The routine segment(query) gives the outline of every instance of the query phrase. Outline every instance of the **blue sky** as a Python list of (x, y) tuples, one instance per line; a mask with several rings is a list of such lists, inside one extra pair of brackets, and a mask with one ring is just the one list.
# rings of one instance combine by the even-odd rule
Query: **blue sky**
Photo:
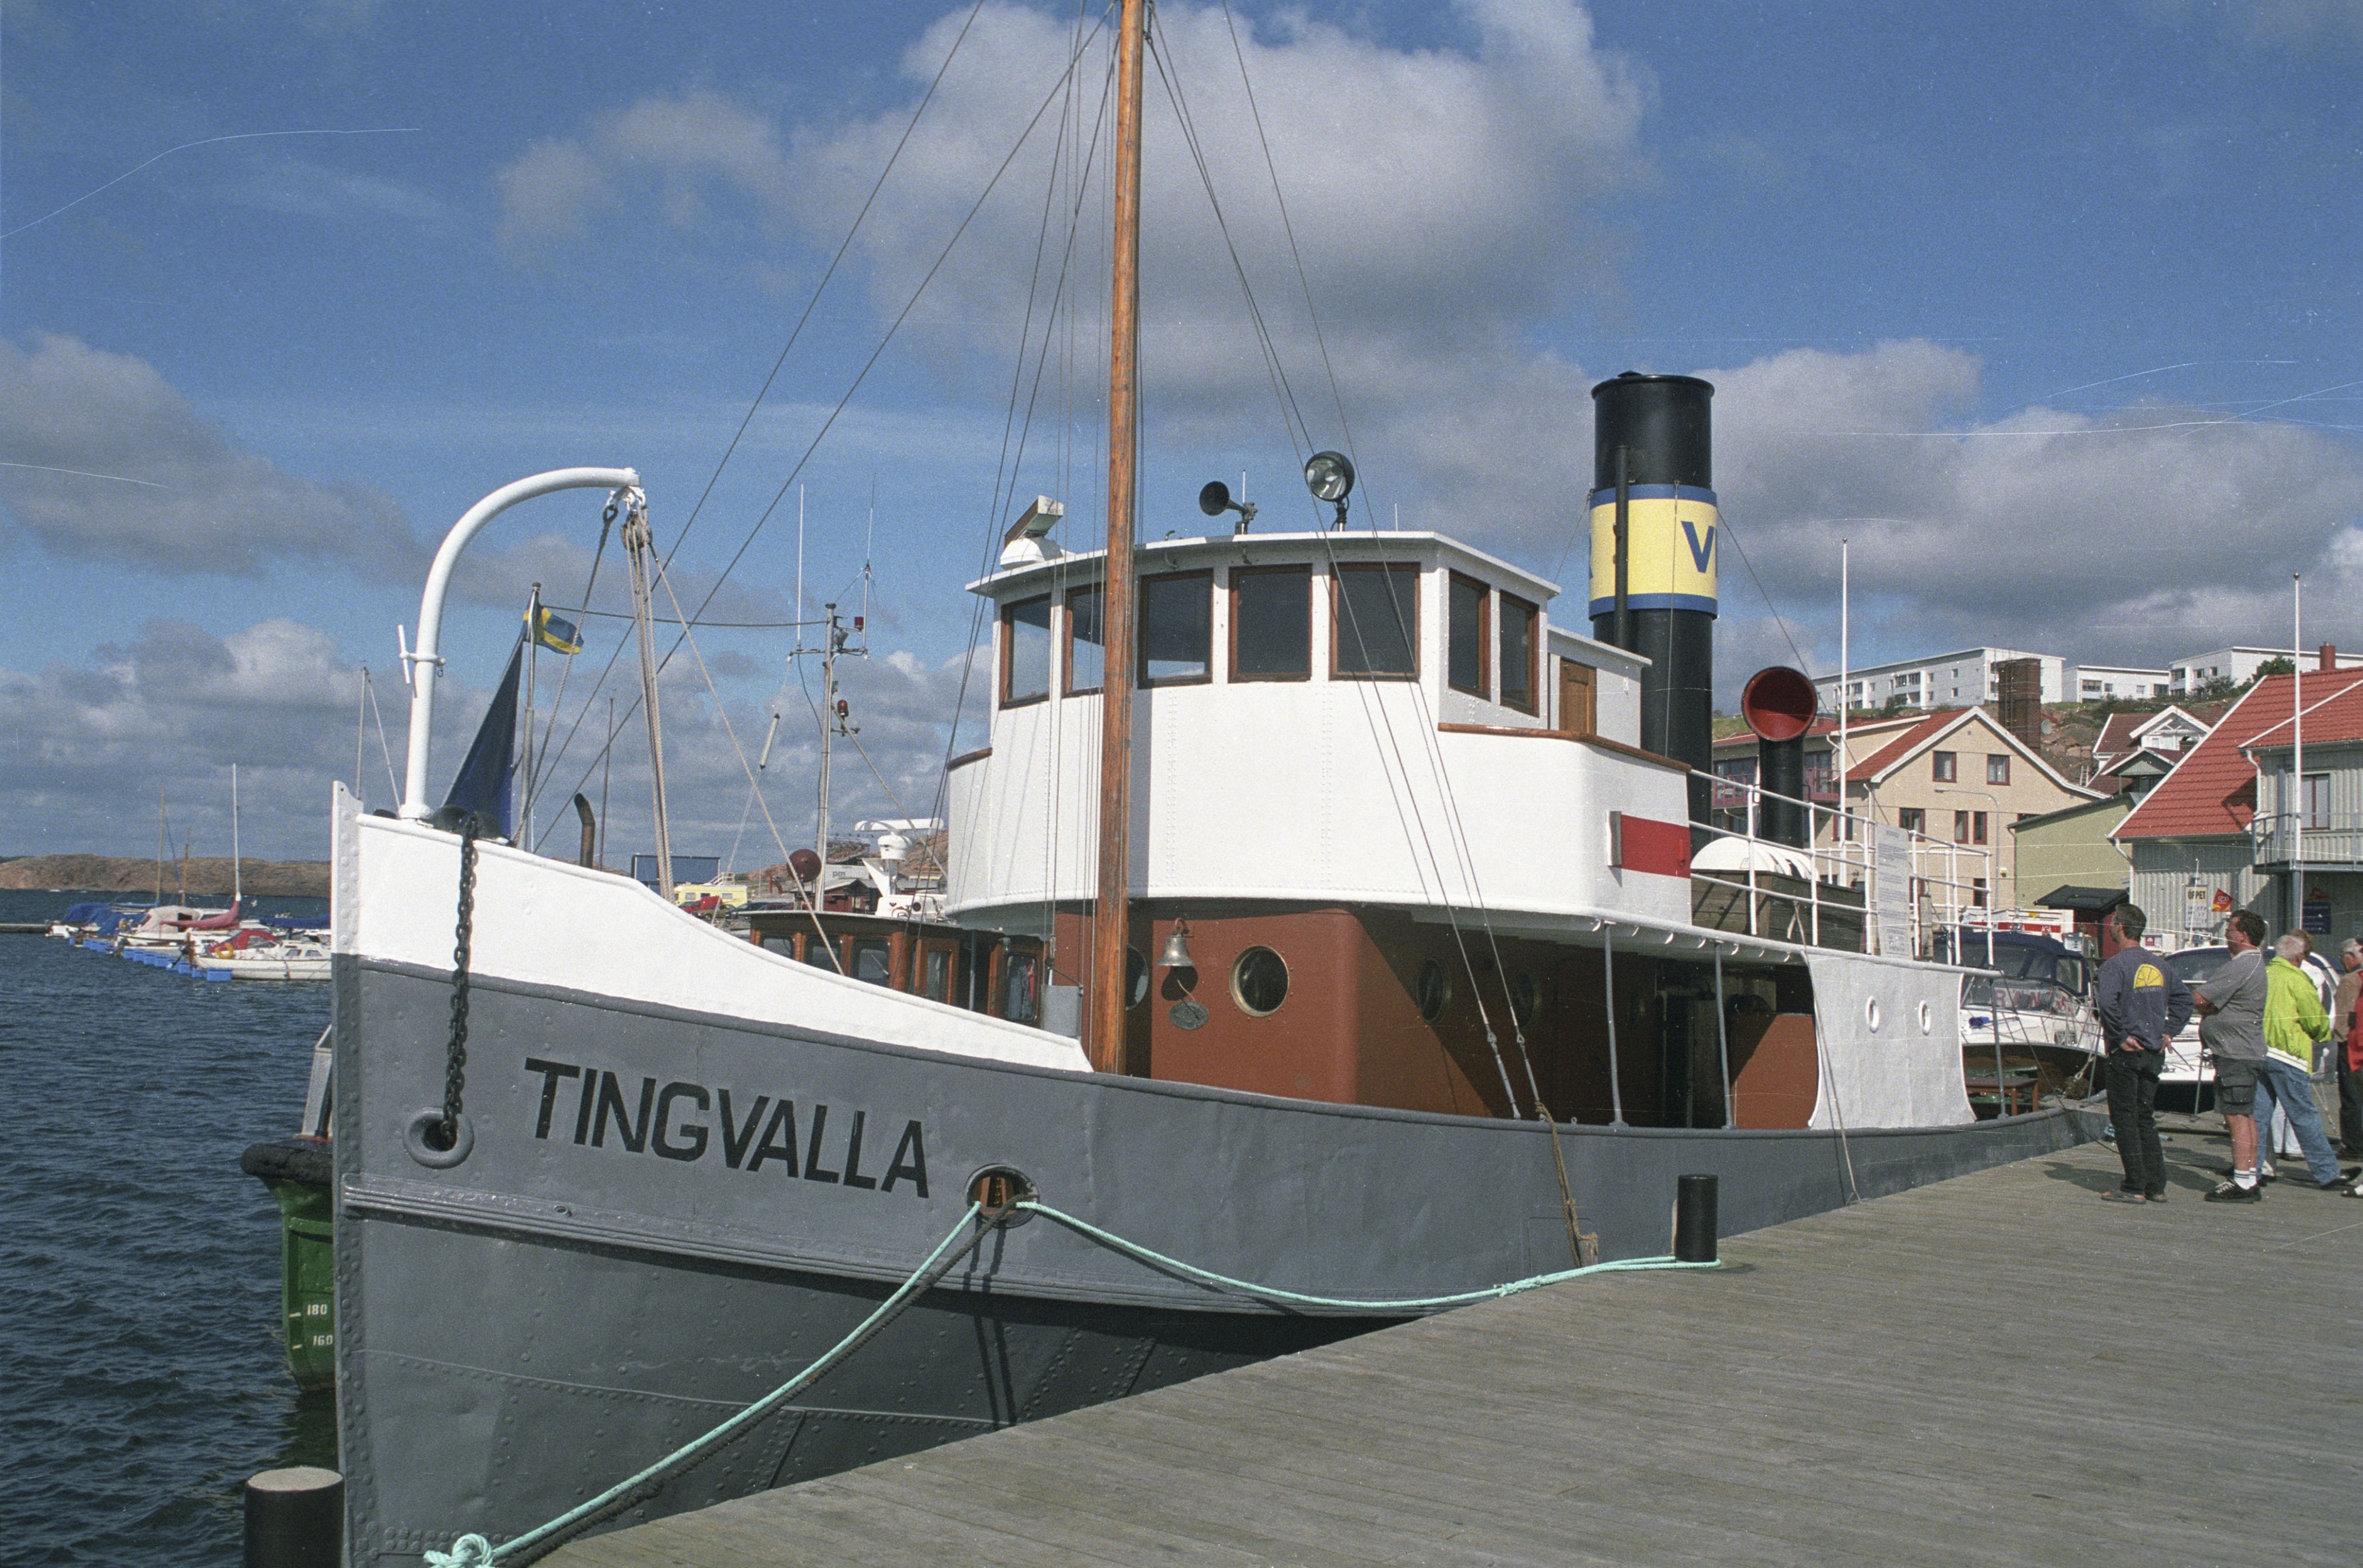
[[(582, 462), (638, 466), (660, 543), (674, 540), (938, 67), (943, 81), (681, 550), (678, 588), (699, 596), (754, 529), (715, 614), (791, 619), (796, 555), (793, 474), (807, 488), (807, 600), (858, 594), (869, 507), (877, 503), (871, 659), (848, 676), (877, 771), (838, 780), (847, 814), (926, 810), (971, 622), (961, 593), (1011, 495), (1049, 492), (1096, 514), (1104, 239), (1059, 136), (1091, 137), (1104, 57), (1093, 40), (1069, 99), (1056, 91), (1079, 13), (1061, 6), (263, 3), (69, 5), (0, 4), (0, 852), (141, 849), (163, 783), (202, 851), (225, 849), (227, 765), (249, 779), (248, 844), (264, 854), (322, 854), (326, 780), (350, 774), (361, 667), (369, 667), (399, 760), (404, 704), (392, 657), (431, 543), (476, 496), (519, 474)], [(1244, 472), (1272, 522), (1294, 522), (1302, 440), (1354, 445), (1372, 517), (1446, 528), (1547, 573), (1563, 573), (1589, 471), (1589, 384), (1632, 366), (1715, 379), (1718, 490), (1762, 585), (1726, 563), (1719, 670), (1728, 685), (1773, 658), (1836, 667), (1837, 539), (1853, 539), (1858, 661), (1986, 641), (2121, 662), (2286, 636), (2290, 573), (2307, 576), (2308, 638), (2362, 643), (2363, 351), (2355, 306), (2363, 5), (2326, 0), (1926, 7), (1599, 3), (1237, 6), (1237, 54), (1223, 12), (1177, 2), (1160, 8), (1161, 40), (1304, 423), (1294, 433), (1276, 402), (1226, 254), (1159, 82), (1150, 97), (1144, 532), (1198, 529), (1197, 485)], [(438, 764), (455, 760), (530, 581), (579, 597), (597, 532), (596, 500), (541, 501), (498, 524), (461, 585)], [(685, 662), (667, 677), (681, 849), (777, 858), (701, 677)], [(787, 696), (764, 799), (791, 843), (809, 830), (813, 727), (773, 633), (712, 631), (699, 644), (747, 750)], [(994, 482), (1046, 196), (1084, 213), (1018, 472)], [(797, 462), (1037, 106), (1051, 107), (803, 470)], [(1241, 54), (1305, 262), (1299, 285), (1239, 79)], [(1032, 378), (1059, 247), (1052, 244), (1027, 350)], [(621, 811), (647, 787), (626, 752), (612, 783)], [(364, 783), (386, 795), (372, 730)]]

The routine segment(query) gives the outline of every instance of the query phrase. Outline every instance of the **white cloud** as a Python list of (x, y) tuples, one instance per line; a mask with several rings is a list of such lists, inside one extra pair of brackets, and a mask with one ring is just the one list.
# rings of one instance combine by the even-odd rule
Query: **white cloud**
[(527, 253), (584, 234), (594, 217), (643, 201), (679, 228), (696, 229), (713, 218), (716, 192), (750, 201), (766, 227), (774, 228), (786, 214), (795, 177), (771, 120), (706, 89), (692, 89), (677, 95), (645, 98), (600, 117), (578, 137), (539, 140), (494, 176), (502, 206), (499, 239), (514, 253)]
[[(0, 854), (82, 851), (143, 854), (155, 840), (157, 785), (169, 784), (175, 831), (193, 830), (198, 854), (227, 853), (229, 766), (239, 765), (245, 851), (267, 858), (326, 858), (329, 782), (351, 779), (362, 671), (341, 657), (328, 631), (286, 619), (268, 619), (220, 637), (180, 621), (150, 620), (130, 639), (36, 670), (0, 669), (0, 730), (17, 739), (0, 751)], [(930, 812), (960, 670), (893, 651), (840, 662), (840, 681), (860, 736), (838, 744), (832, 817), (840, 828), (861, 817)], [(662, 688), (671, 813), (677, 852), (727, 854), (737, 841), (740, 868), (771, 864), (780, 857), (761, 811), (749, 808), (746, 771), (693, 661), (685, 652), (667, 670)], [(556, 731), (560, 740), (585, 705), (593, 717), (550, 769), (538, 812), (548, 848), (572, 842), (568, 799), (579, 786), (597, 805), (605, 782), (613, 861), (650, 846), (647, 735), (637, 715), (624, 720), (610, 770), (599, 763), (607, 698), (591, 688), (594, 665), (577, 673)], [(810, 841), (819, 769), (815, 714), (791, 682), (762, 789), (785, 844)], [(505, 650), (476, 663), (459, 657), (441, 678), (430, 789), (448, 784), (498, 678)], [(741, 655), (708, 649), (738, 744), (749, 764), (760, 756), (771, 704), (729, 695)], [(383, 668), (374, 689), (394, 771), (404, 766), (407, 694)], [(377, 728), (362, 730), (362, 793), (372, 806), (393, 800)], [(638, 687), (625, 664), (618, 715)], [(548, 705), (555, 689), (546, 664), (541, 699)], [(974, 724), (983, 695), (972, 690), (969, 708)]]
[[(1636, 65), (1597, 46), (1587, 11), (1565, 0), (1464, 0), (1465, 48), (1403, 49), (1288, 11), (1234, 39), (1218, 6), (1160, 6), (1158, 54), (1173, 65), (1224, 212), (1219, 227), (1159, 78), (1152, 72), (1144, 183), (1144, 363), (1158, 444), (1169, 454), (1198, 445), (1269, 470), (1292, 461), (1226, 242), (1234, 242), (1317, 443), (1346, 440), (1322, 368), (1334, 364), (1371, 497), (1448, 505), (1457, 519), (1513, 517), (1551, 485), (1589, 482), (1581, 433), (1587, 380), (1525, 339), (1537, 319), (1614, 286), (1618, 241), (1589, 216), (1598, 199), (1651, 177), (1638, 134), (1651, 88)], [(963, 8), (938, 20), (905, 54), (906, 100), (863, 121), (776, 133), (761, 114), (708, 91), (654, 96), (529, 149), (500, 174), (505, 237), (514, 249), (565, 238), (628, 199), (655, 202), (689, 228), (786, 215), (814, 244), (834, 246), (871, 189), (969, 14)], [(1098, 217), (1108, 152), (1102, 95), (1108, 39), (1103, 33), (1075, 74), (1075, 96), (1053, 106), (931, 284), (911, 333), (944, 369), (1006, 387), (1011, 344), (1034, 289), (1037, 343), (1060, 263), (1071, 264), (1065, 298), (1087, 334), (1106, 296), (1106, 240)], [(1068, 19), (1004, 0), (985, 4), (861, 228), (857, 250), (874, 306), (899, 311), (1059, 79), (1077, 39)], [(1084, 213), (1071, 258), (1055, 220), (1041, 279), (1030, 275), (1047, 196)], [(1080, 421), (1095, 418), (1097, 376), (1055, 400)], [(1259, 114), (1289, 205), (1284, 227), (1256, 124)], [(1298, 253), (1324, 328), (1317, 344), (1294, 263)], [(1072, 170), (1087, 155), (1093, 188), (1072, 189)], [(1239, 55), (1257, 91), (1252, 110), (1241, 84)]]
[[(2362, 585), (2363, 447), (2306, 426), (2233, 419), (2190, 406), (2145, 400), (2099, 417), (2035, 407), (1992, 422), (1959, 422), (1957, 412), (1977, 395), (1980, 366), (1970, 355), (1923, 342), (1902, 342), (1847, 356), (1802, 350), (1703, 375), (1716, 384), (1716, 481), (1725, 508), (1777, 604), (1821, 624), (1833, 612), (1840, 539), (1850, 539), (1858, 637), (1875, 631), (1896, 656), (1970, 643), (2014, 645), (2101, 661), (2162, 660), (2207, 646), (2286, 638), (2291, 573), (2318, 580), (2320, 623), (2329, 636)], [(1722, 568), (1724, 604), (1751, 616), (1761, 603), (1734, 556)]]
[(550, 139), (535, 142), (515, 161), (495, 172), (494, 180), (502, 208), (500, 237), (504, 245), (519, 250), (580, 238), (585, 231), (589, 214), (610, 199), (612, 192), (597, 160), (583, 147), (571, 140)]
[[(1231, 235), (1291, 350), (1310, 350), (1309, 333), (1256, 121), (1269, 137), (1317, 305), (1330, 321), (1385, 320), (1406, 339), (1437, 347), (1469, 328), (1549, 307), (1574, 285), (1564, 261), (1588, 200), (1631, 183), (1646, 171), (1636, 139), (1647, 91), (1626, 61), (1595, 48), (1588, 14), (1563, 0), (1469, 0), (1459, 7), (1476, 39), (1472, 50), (1402, 50), (1290, 11), (1239, 40), (1257, 98), (1251, 110), (1223, 11), (1175, 3), (1158, 9), (1160, 51), (1180, 83)], [(904, 299), (1037, 109), (1073, 47), (1070, 27), (1049, 14), (999, 3), (983, 9), (862, 230), (880, 300)], [(1187, 336), (1241, 315), (1237, 280), (1217, 224), (1159, 77), (1152, 71), (1144, 161), (1144, 314), (1148, 333)], [(1061, 114), (1054, 107), (961, 247), (984, 263), (953, 262), (930, 293), (938, 312), (971, 323), (997, 348), (1029, 281), (1007, 259), (1032, 253)], [(910, 120), (907, 104), (831, 133), (806, 129), (796, 138), (798, 209), (816, 234), (840, 234)], [(1104, 172), (1109, 131), (1097, 126), (1106, 38), (1079, 69), (1072, 119)], [(1262, 380), (1253, 352), (1211, 364), (1150, 350), (1167, 378), (1205, 370), (1222, 392)], [(939, 20), (904, 59), (915, 89), (936, 72), (966, 17)], [(1093, 235), (1076, 263), (1086, 278), (1102, 244)]]
[[(367, 580), (414, 585), (422, 581), (431, 551), (393, 500), (373, 488), (302, 479), (239, 445), (202, 415), (145, 360), (96, 349), (70, 337), (43, 334), (29, 350), (0, 339), (0, 513), (55, 556), (108, 561), (163, 573), (251, 578), (289, 561), (317, 562)], [(585, 582), (593, 551), (582, 539), (544, 531), (516, 540), (480, 539), (463, 558), (451, 590), (460, 599), (491, 604), (521, 604), (529, 582), (543, 581), (555, 600)], [(711, 612), (718, 617), (780, 618), (778, 595), (727, 585)], [(604, 573), (613, 586), (621, 584), (620, 555), (612, 545)], [(683, 569), (676, 587), (703, 595), (706, 583)]]
[[(156, 788), (170, 787), (175, 823), (196, 832), (200, 855), (229, 852), (228, 768), (239, 764), (245, 851), (271, 858), (320, 858), (326, 853), (327, 782), (350, 773), (352, 724), (361, 672), (340, 659), (327, 631), (273, 618), (219, 638), (183, 622), (151, 620), (128, 644), (101, 646), (84, 664), (54, 663), (38, 672), (0, 671), (0, 729), (18, 739), (0, 752), (0, 795), (8, 853), (84, 851), (134, 853), (154, 840)], [(379, 697), (397, 725), (403, 709), (399, 686)], [(372, 736), (369, 763), (384, 798), (383, 767)]]
[(406, 524), (391, 501), (375, 491), (304, 480), (239, 447), (201, 417), (146, 361), (97, 350), (67, 336), (41, 335), (30, 351), (0, 339), (0, 498), (17, 525), (60, 554), (117, 560), (166, 570), (252, 575), (268, 558), (338, 559), (381, 576), (415, 553)]
[[(1602, 200), (1655, 178), (1641, 136), (1654, 88), (1640, 68), (1597, 45), (1588, 13), (1565, 0), (1463, 0), (1466, 46), (1410, 50), (1285, 11), (1239, 39), (1323, 332), (1316, 346), (1223, 12), (1178, 1), (1159, 7), (1159, 57), (1175, 69), (1243, 265), (1315, 441), (1340, 442), (1349, 423), (1364, 475), (1363, 518), (1446, 528), (1548, 568), (1580, 535), (1591, 472), (1589, 386), (1604, 372), (1535, 344), (1537, 328), (1614, 295), (1624, 240), (1594, 217)], [(1833, 646), (1837, 539), (1853, 538), (1858, 634), (1899, 646), (2002, 641), (2115, 661), (2163, 658), (2192, 643), (2269, 634), (2294, 570), (2362, 588), (2347, 542), (2363, 507), (2363, 451), (2335, 434), (2147, 403), (2097, 416), (2041, 409), (1977, 423), (1981, 366), (1970, 354), (1908, 340), (1850, 354), (1801, 350), (1703, 373), (1716, 382), (1717, 473), (1734, 526), (1809, 654)], [(904, 101), (853, 124), (776, 129), (760, 112), (708, 92), (650, 98), (530, 150), (502, 177), (511, 236), (555, 235), (638, 192), (691, 228), (788, 217), (808, 240), (833, 246), (871, 189), (969, 13), (938, 20), (904, 56)], [(1242, 305), (1231, 256), (1153, 69), (1144, 181), (1143, 369), (1160, 462), (1218, 452), (1268, 474), (1283, 454), (1267, 369)], [(858, 248), (874, 306), (899, 310), (1038, 106), (1078, 35), (1051, 12), (988, 0), (861, 229)], [(1083, 211), (1067, 292), (1083, 328), (1105, 305), (1099, 195), (1053, 181), (1053, 151), (1071, 169), (1080, 142), (1104, 171), (1104, 38), (932, 284), (919, 315), (940, 369), (995, 364), (1004, 388), (1047, 195)], [(1734, 556), (1723, 567), (1734, 647), (1786, 653), (1746, 573)], [(2310, 0), (2261, 0), (2245, 13), (2258, 29), (2330, 29), (2355, 8)], [(1757, 183), (1780, 177), (1751, 144), (1691, 145), (1688, 156)], [(1273, 523), (1293, 520), (1293, 474), (1256, 487)], [(1099, 389), (1084, 375), (1059, 417), (1090, 421)], [(1038, 301), (1066, 259), (1055, 211)], [(1346, 407), (1333, 407), (1321, 361), (1325, 348)], [(1565, 588), (1582, 595), (1581, 549)]]

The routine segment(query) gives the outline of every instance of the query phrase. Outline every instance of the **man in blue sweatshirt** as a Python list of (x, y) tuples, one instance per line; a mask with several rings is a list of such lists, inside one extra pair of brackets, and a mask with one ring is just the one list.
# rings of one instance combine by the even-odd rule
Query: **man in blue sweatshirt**
[(2126, 902), (2111, 914), (2108, 922), (2118, 950), (2100, 969), (2094, 995), (2107, 1054), (2105, 1074), (2108, 1106), (2124, 1171), (2122, 1187), (2102, 1194), (2104, 1200), (2124, 1203), (2166, 1202), (2165, 1174), (2154, 1109), (2167, 1040), (2189, 1023), (2194, 1003), (2187, 986), (2160, 958), (2139, 945), (2147, 922), (2140, 907)]

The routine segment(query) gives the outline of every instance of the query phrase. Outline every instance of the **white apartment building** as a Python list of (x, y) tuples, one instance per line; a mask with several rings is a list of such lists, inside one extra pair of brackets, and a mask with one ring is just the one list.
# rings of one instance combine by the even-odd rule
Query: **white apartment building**
[(2169, 696), (2181, 688), (2173, 684), (2169, 670), (2087, 664), (2078, 667), (2073, 684), (2076, 695), (2070, 700), (2089, 702), (2115, 698), (2152, 699)]
[[(2244, 684), (2255, 678), (2261, 665), (2275, 659), (2291, 661), (2294, 668), (2302, 656), (2292, 649), (2239, 646), (2202, 652), (2172, 661), (2169, 672), (2170, 695), (2181, 695), (2219, 678)], [(2319, 659), (2320, 650), (2306, 651), (2302, 667), (2309, 673), (2324, 667), (2363, 668), (2363, 655), (2337, 653), (2334, 648), (2331, 654), (2335, 663), (2325, 665)]]
[[(1858, 669), (1847, 673), (1846, 696), (1854, 710), (1880, 708), (1899, 697), (1903, 706), (1925, 710), (1999, 700), (1997, 663), (2011, 660), (2034, 657), (2041, 662), (2041, 701), (2050, 704), (2072, 699), (2064, 695), (2071, 672), (2062, 657), (1987, 646)], [(1839, 697), (1839, 680), (1834, 675), (1815, 682), (1822, 708), (1835, 713)]]

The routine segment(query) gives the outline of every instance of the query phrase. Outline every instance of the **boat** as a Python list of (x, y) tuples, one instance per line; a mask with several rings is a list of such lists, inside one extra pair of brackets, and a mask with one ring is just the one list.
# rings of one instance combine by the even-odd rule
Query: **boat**
[(331, 952), (322, 940), (283, 940), (242, 948), (199, 951), (188, 962), (207, 979), (221, 974), (235, 980), (278, 981), (327, 981), (331, 976)]
[(1133, 382), (1142, 3), (1122, 3), (1107, 544), (1067, 550), (1048, 496), (1011, 522), (997, 567), (973, 584), (995, 626), (990, 745), (951, 762), (941, 915), (804, 911), (737, 935), (631, 879), (515, 847), (472, 786), (434, 804), (427, 780), (445, 585), (467, 544), (510, 507), (571, 490), (605, 493), (630, 550), (652, 553), (648, 497), (629, 467), (555, 469), (486, 495), (446, 535), (421, 596), (404, 798), (390, 817), (333, 791), (334, 1350), (350, 1562), (405, 1563), (469, 1535), (510, 1541), (681, 1447), (840, 1342), (891, 1296), (900, 1310), (856, 1352), (709, 1460), (647, 1482), (590, 1527), (654, 1518), (1339, 1339), (1581, 1264), (1662, 1255), (1679, 1176), (1714, 1175), (1727, 1234), (2079, 1142), (2091, 1125), (2067, 1106), (1979, 1118), (1964, 1084), (1959, 966), (1930, 962), (1892, 935), (1911, 889), (1880, 875), (1864, 822), (1816, 840), (1800, 795), (1758, 790), (1768, 840), (1797, 854), (1803, 917), (1773, 926), (1754, 872), (1692, 873), (1709, 827), (1714, 516), (1706, 382), (1628, 373), (1596, 387), (1592, 595), (1569, 625), (1553, 620), (1558, 584), (1443, 533), (1351, 528), (1349, 458), (1315, 452), (1305, 479), (1340, 527), (1262, 534), (1219, 481), (1198, 495), (1201, 533), (1182, 534), (1186, 499), (1137, 518)]
[(2047, 1094), (2087, 1095), (2101, 1088), (2100, 1067), (2105, 1051), (2092, 997), (2094, 966), (2080, 949), (2044, 933), (1964, 929), (1948, 933), (1947, 948), (1978, 971), (1963, 982), (1964, 1052), (1973, 1101), (1998, 1106)]

